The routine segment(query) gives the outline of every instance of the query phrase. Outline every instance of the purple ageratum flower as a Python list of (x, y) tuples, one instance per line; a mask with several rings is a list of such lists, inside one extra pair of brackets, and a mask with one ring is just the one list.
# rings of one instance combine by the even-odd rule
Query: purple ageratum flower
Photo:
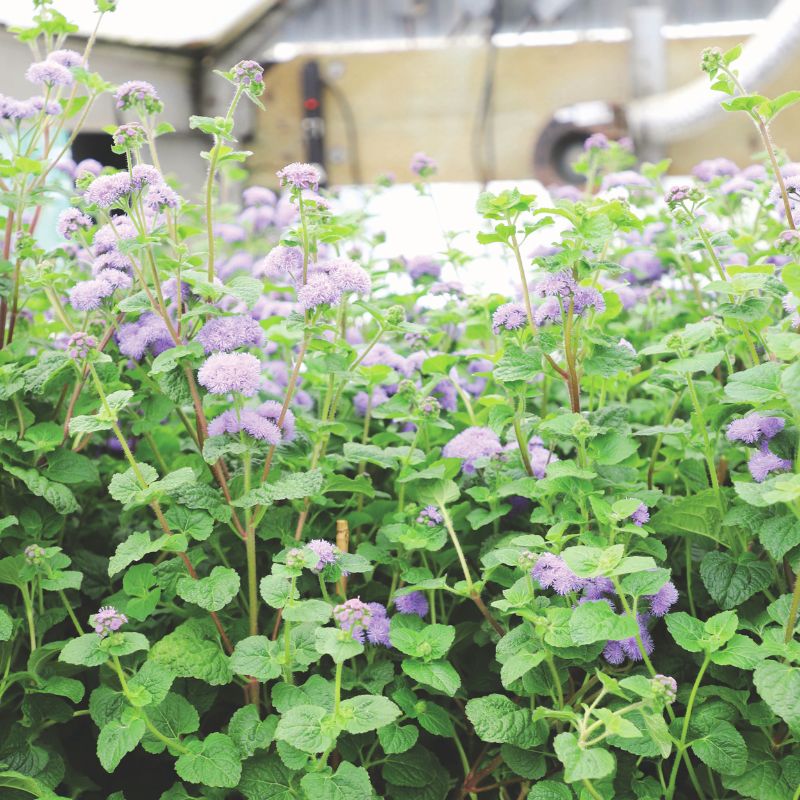
[(91, 217), (77, 208), (68, 208), (61, 212), (58, 218), (57, 225), (57, 231), (65, 239), (71, 240), (74, 234), (79, 230), (85, 230), (89, 228), (93, 225), (93, 221)]
[(764, 441), (769, 441), (773, 438), (784, 428), (785, 420), (780, 417), (766, 417), (754, 412), (742, 418), (732, 421), (727, 428), (726, 435), (729, 441), (741, 441), (747, 444), (758, 444)]
[(372, 611), (369, 605), (361, 601), (357, 596), (336, 606), (333, 611), (333, 616), (340, 629), (351, 633), (352, 638), (364, 644), (367, 629), (372, 616)]
[(232, 68), (232, 72), (234, 81), (243, 86), (250, 87), (254, 84), (259, 84), (263, 83), (263, 75), (264, 69), (258, 62), (251, 60), (242, 60)]
[(621, 187), (629, 190), (648, 189), (652, 188), (650, 182), (641, 174), (633, 170), (624, 170), (619, 172), (611, 173), (603, 177), (601, 184), (601, 191), (607, 191), (614, 188)]
[(113, 294), (114, 288), (110, 282), (98, 278), (90, 280), (83, 281), (76, 284), (69, 292), (69, 301), (71, 306), (78, 311), (89, 311), (94, 310), (100, 307), (103, 300)]
[(26, 79), (34, 84), (48, 86), (52, 87), (57, 86), (70, 86), (74, 81), (74, 76), (69, 68), (55, 60), (48, 59), (43, 61), (33, 63), (28, 68), (25, 74)]
[(700, 161), (692, 170), (692, 174), (702, 182), (707, 183), (718, 177), (730, 177), (736, 175), (739, 171), (738, 166), (732, 161), (726, 158), (722, 157)]
[(670, 704), (674, 702), (677, 696), (677, 682), (673, 677), (660, 674), (655, 674), (651, 680), (651, 682), (658, 693), (662, 695), (666, 703)]
[(622, 276), (627, 281), (635, 283), (646, 283), (657, 279), (663, 274), (664, 268), (660, 259), (650, 252), (643, 250), (635, 250), (624, 255), (620, 260), (620, 265), (628, 271)]
[(243, 205), (247, 207), (274, 206), (277, 201), (277, 195), (271, 189), (261, 186), (250, 186), (243, 190), (242, 195), (242, 199)]
[(271, 446), (276, 446), (280, 444), (281, 440), (281, 433), (279, 427), (273, 422), (260, 414), (255, 410), (249, 409), (245, 409), (240, 412), (239, 417), (241, 428), (247, 433), (254, 438), (265, 442)]
[(410, 164), (410, 169), (412, 173), (421, 177), (428, 177), (434, 175), (438, 169), (438, 165), (436, 161), (422, 152), (417, 152), (412, 157)]
[(341, 299), (342, 293), (338, 286), (324, 272), (312, 276), (305, 285), (300, 288), (297, 293), (297, 299), (300, 306), (304, 311), (311, 311), (323, 305), (337, 305)]
[(197, 340), (202, 344), (206, 354), (217, 352), (229, 352), (241, 347), (249, 346), (258, 347), (262, 345), (264, 340), (263, 330), (257, 321), (248, 315), (238, 315), (225, 317), (216, 317), (206, 322), (197, 334)]
[[(376, 614), (374, 610), (367, 626), (366, 637), (368, 642), (373, 645), (382, 646), (388, 648), (392, 647), (390, 635), (390, 621), (384, 609), (382, 614)], [(369, 603), (371, 608), (377, 606), (383, 609), (384, 607), (377, 603)]]
[(361, 391), (356, 394), (353, 399), (353, 406), (357, 416), (362, 418), (366, 416), (368, 408), (373, 409), (381, 405), (389, 400), (389, 396), (382, 387), (377, 386), (372, 389), (371, 395)]
[(118, 251), (113, 250), (99, 255), (92, 263), (92, 273), (96, 278), (101, 272), (112, 269), (129, 274), (132, 272), (133, 265), (130, 259)]
[(741, 174), (733, 177), (721, 185), (719, 189), (720, 193), (724, 195), (731, 195), (752, 192), (757, 188), (757, 184), (753, 181), (748, 179)]
[(183, 200), (178, 193), (166, 184), (161, 184), (150, 187), (144, 199), (144, 203), (146, 207), (153, 211), (159, 211), (165, 208), (176, 209)]
[(761, 483), (767, 478), (769, 474), (775, 471), (788, 470), (792, 469), (792, 461), (787, 459), (783, 459), (770, 451), (768, 445), (765, 441), (758, 450), (752, 454), (748, 462), (748, 468), (754, 481)]
[(282, 186), (288, 186), (297, 189), (308, 189), (316, 191), (322, 178), (322, 174), (318, 167), (311, 164), (294, 162), (279, 170), (276, 174), (279, 179)]
[(586, 601), (609, 600), (606, 596), (615, 592), (615, 588), (612, 580), (605, 577), (598, 577), (585, 580), (583, 588), (583, 597)]
[(109, 208), (120, 202), (123, 198), (130, 194), (133, 188), (130, 176), (127, 172), (121, 172), (111, 175), (102, 175), (98, 177), (90, 184), (85, 193), (85, 199), (88, 204), (95, 205), (102, 208)]
[(639, 506), (630, 516), (631, 521), (636, 525), (640, 527), (649, 521), (650, 517), (649, 510), (646, 504), (642, 503)]
[(154, 86), (146, 81), (133, 80), (125, 82), (118, 87), (114, 95), (117, 108), (123, 110), (138, 108), (149, 114), (160, 113), (163, 109), (163, 105)]
[(341, 551), (333, 544), (325, 540), (319, 539), (308, 541), (307, 547), (317, 556), (318, 561), (312, 570), (318, 573), (322, 571), (326, 566), (334, 564), (338, 561)]
[(609, 148), (610, 144), (608, 137), (604, 134), (600, 132), (597, 132), (590, 135), (584, 142), (583, 149), (587, 152), (594, 150), (605, 150)]
[(151, 312), (142, 315), (138, 321), (124, 324), (119, 328), (116, 337), (120, 353), (137, 361), (141, 359), (149, 348), (154, 352), (162, 352), (174, 344), (165, 321), (160, 317)]
[[(616, 641), (609, 641), (604, 648), (603, 655), (607, 662), (616, 665), (623, 663), (626, 657), (633, 661), (642, 661), (643, 657), (635, 636), (627, 639)], [(654, 645), (653, 640), (646, 625), (648, 619), (647, 615), (637, 615), (637, 621), (644, 651), (648, 656), (653, 653)]]
[(578, 202), (582, 199), (583, 195), (581, 191), (577, 186), (567, 184), (563, 185), (554, 185), (547, 187), (553, 201), (557, 201), (562, 200), (572, 202)]
[(475, 462), (479, 459), (493, 456), (499, 454), (503, 449), (496, 434), (489, 428), (473, 426), (466, 429), (458, 434), (445, 445), (442, 451), (442, 455), (447, 458), (458, 458), (462, 460), (462, 470), (466, 473), (475, 473)]
[(442, 524), (444, 520), (443, 516), (437, 508), (433, 505), (426, 505), (420, 512), (416, 519), (416, 523), (430, 527), (435, 527)]
[(366, 296), (371, 290), (371, 280), (367, 272), (361, 267), (349, 259), (341, 258), (316, 263), (315, 268), (327, 276), (334, 285), (338, 287), (341, 293), (354, 293)]
[(111, 286), (113, 290), (124, 290), (129, 289), (132, 285), (132, 278), (126, 273), (120, 270), (109, 268), (104, 268), (96, 273), (96, 280), (104, 281)]
[(96, 255), (101, 255), (108, 252), (116, 251), (120, 240), (130, 240), (138, 236), (134, 223), (125, 215), (113, 216), (111, 223), (102, 226), (95, 232), (93, 240), (93, 250)]
[(164, 184), (164, 178), (155, 166), (148, 164), (138, 164), (131, 169), (131, 184), (133, 189), (140, 190), (146, 187), (160, 186)]
[(503, 329), (510, 331), (524, 328), (528, 322), (525, 308), (520, 303), (504, 303), (496, 309), (492, 317), (492, 328), (494, 333), (497, 334)]
[(405, 260), (406, 267), (410, 278), (415, 281), (426, 275), (431, 276), (436, 279), (440, 278), (442, 266), (436, 260), (429, 256), (421, 255)]
[(606, 304), (602, 294), (597, 289), (590, 287), (578, 287), (575, 291), (573, 298), (573, 308), (574, 314), (579, 315), (590, 308), (594, 308), (599, 314), (606, 310)]
[(577, 285), (571, 273), (567, 270), (563, 270), (558, 272), (548, 274), (538, 282), (534, 288), (534, 292), (541, 297), (567, 297), (576, 291)]
[(115, 146), (121, 148), (132, 149), (142, 146), (146, 141), (146, 132), (142, 126), (134, 122), (121, 124), (112, 135), (112, 139)]
[(251, 396), (256, 393), (261, 375), (261, 364), (258, 358), (248, 353), (215, 353), (208, 358), (198, 372), (198, 382), (212, 394), (226, 394), (235, 392), (245, 396)]
[(83, 56), (76, 51), (69, 49), (59, 49), (48, 54), (47, 59), (68, 68), (75, 66), (83, 66)]
[(679, 596), (678, 591), (672, 582), (668, 580), (656, 594), (645, 597), (649, 604), (651, 614), (656, 617), (662, 617), (666, 615), (670, 609), (677, 601)]
[(104, 638), (110, 634), (119, 630), (123, 624), (128, 622), (126, 615), (118, 611), (112, 606), (105, 606), (100, 608), (96, 615), (92, 615), (88, 621), (100, 638)]
[(585, 580), (577, 576), (569, 569), (561, 558), (551, 553), (544, 553), (537, 561), (531, 570), (531, 575), (540, 585), (542, 589), (551, 588), (559, 594), (564, 595), (581, 590), (585, 585)]
[(546, 477), (547, 468), (551, 463), (559, 461), (559, 458), (551, 451), (544, 446), (541, 437), (535, 436), (530, 439), (528, 446), (530, 461), (534, 478), (542, 479)]
[(686, 185), (677, 185), (669, 188), (665, 195), (665, 201), (667, 205), (672, 206), (688, 199), (692, 190), (690, 186)]
[(282, 440), (288, 442), (292, 441), (295, 437), (295, 417), (292, 411), (288, 408), (285, 410), (282, 422), (279, 422), (283, 408), (282, 403), (271, 400), (260, 405), (257, 410), (260, 415), (266, 419), (272, 421), (280, 430)]
[(292, 283), (298, 283), (301, 279), (303, 267), (303, 252), (301, 248), (278, 245), (271, 250), (264, 258), (255, 265), (252, 273), (257, 277), (265, 277), (273, 281), (279, 281), (284, 280), (288, 277)]
[(419, 591), (414, 591), (407, 594), (397, 596), (394, 602), (398, 612), (405, 614), (413, 614), (423, 618), (429, 613), (429, 604), (424, 594)]
[(534, 322), (537, 327), (541, 327), (549, 322), (556, 324), (562, 323), (562, 312), (560, 303), (557, 297), (548, 297), (534, 310)]
[(45, 551), (39, 544), (31, 544), (24, 549), (24, 557), (29, 564), (39, 564), (45, 555)]
[(92, 158), (82, 159), (76, 166), (74, 172), (75, 180), (86, 174), (90, 174), (96, 177), (102, 173), (103, 166), (100, 162)]

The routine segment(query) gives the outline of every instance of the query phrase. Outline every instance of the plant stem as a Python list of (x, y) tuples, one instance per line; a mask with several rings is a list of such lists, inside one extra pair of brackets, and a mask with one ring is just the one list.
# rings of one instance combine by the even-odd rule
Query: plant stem
[(705, 654), (704, 659), (692, 688), (687, 705), (682, 727), (681, 735), (671, 773), (667, 790), (667, 800), (672, 800), (674, 794), (678, 771), (685, 749), (685, 745), (688, 734), (690, 720), (697, 693), (704, 674), (710, 662), (710, 656)]
[(690, 373), (684, 373), (694, 409), (702, 435), (704, 444), (704, 450), (709, 476), (710, 483), (715, 493), (719, 510), (723, 516), (725, 512), (725, 507), (717, 475), (714, 455), (703, 412), (692, 377)]

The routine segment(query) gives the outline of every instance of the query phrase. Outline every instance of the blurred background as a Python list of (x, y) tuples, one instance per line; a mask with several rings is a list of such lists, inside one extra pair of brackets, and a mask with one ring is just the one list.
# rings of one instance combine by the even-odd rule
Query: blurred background
[[(747, 89), (773, 95), (800, 84), (800, 0), (336, 0), (134, 0), (121, 0), (117, 12), (105, 16), (91, 67), (113, 83), (138, 78), (154, 83), (166, 103), (164, 118), (175, 124), (177, 134), (163, 139), (166, 160), (183, 183), (193, 187), (203, 180), (196, 156), (205, 138), (188, 129), (188, 116), (225, 113), (229, 86), (210, 71), (248, 57), (265, 65), (266, 112), (244, 103), (237, 124), (239, 139), (255, 152), (250, 162), (254, 182), (275, 185), (274, 171), (294, 159), (323, 164), (332, 184), (359, 184), (388, 172), (408, 181), (410, 156), (421, 149), (439, 161), (438, 181), (539, 180), (546, 183), (580, 181), (569, 166), (589, 132), (632, 137), (643, 160), (673, 159), (672, 172), (685, 175), (702, 158), (726, 156), (743, 165), (758, 148), (755, 131), (743, 114), (725, 118), (698, 65), (703, 47), (749, 41), (741, 64)], [(30, 21), (32, 0), (1, 0), (0, 56), (3, 66), (2, 92), (13, 95), (29, 94), (23, 75), (31, 55), (6, 29)], [(75, 148), (75, 159), (90, 157), (114, 163), (103, 127), (121, 122), (110, 94), (98, 101)], [(64, 0), (56, 7), (80, 26), (76, 39), (89, 35), (97, 19), (91, 0)], [(800, 113), (795, 108), (776, 121), (777, 141), (790, 144)]]

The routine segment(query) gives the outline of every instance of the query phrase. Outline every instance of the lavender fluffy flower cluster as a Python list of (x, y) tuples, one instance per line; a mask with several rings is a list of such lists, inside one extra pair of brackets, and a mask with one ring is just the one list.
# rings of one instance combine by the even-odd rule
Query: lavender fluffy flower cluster
[(119, 110), (138, 109), (148, 114), (160, 113), (163, 109), (163, 105), (154, 86), (148, 82), (140, 80), (132, 80), (121, 84), (117, 89), (114, 95), (116, 106)]
[[(613, 595), (615, 591), (613, 581), (603, 577), (585, 579), (581, 578), (571, 571), (562, 558), (550, 553), (545, 553), (538, 558), (531, 570), (531, 577), (538, 582), (541, 588), (550, 588), (560, 595), (582, 592), (579, 603), (594, 601), (605, 601), (614, 609)], [(637, 614), (637, 621), (644, 650), (649, 656), (653, 649), (653, 641), (647, 626), (652, 617), (663, 617), (678, 600), (678, 591), (671, 581), (667, 581), (656, 594), (643, 597), (648, 606), (649, 613)], [(608, 642), (603, 650), (605, 659), (612, 664), (621, 664), (626, 657), (634, 661), (642, 660), (642, 654), (635, 636), (627, 639)]]
[(348, 259), (335, 259), (316, 263), (309, 272), (308, 282), (297, 290), (298, 303), (303, 310), (310, 311), (322, 305), (337, 305), (345, 294), (355, 293), (363, 296), (369, 294), (371, 287), (370, 277), (364, 269)]
[(550, 322), (559, 324), (571, 304), (574, 316), (580, 316), (590, 308), (602, 313), (606, 307), (605, 301), (601, 293), (596, 288), (579, 286), (572, 275), (567, 269), (550, 274), (541, 280), (534, 288), (534, 293), (545, 299), (537, 308), (534, 314), (534, 321), (537, 326), (542, 326)]
[(289, 187), (300, 190), (305, 189), (316, 191), (322, 179), (322, 174), (319, 168), (314, 165), (306, 163), (294, 162), (280, 169), (276, 174), (280, 181), (281, 186)]
[(443, 516), (437, 508), (433, 505), (427, 505), (421, 509), (416, 519), (416, 523), (430, 527), (435, 527), (442, 524), (444, 520)]
[(258, 389), (261, 372), (261, 363), (259, 359), (249, 353), (213, 353), (198, 370), (198, 382), (212, 394), (222, 394), (237, 393), (248, 397), (254, 395)]
[(69, 357), (74, 360), (82, 360), (86, 358), (90, 350), (96, 347), (97, 343), (95, 337), (83, 331), (75, 331), (69, 338), (67, 342), (66, 351)]
[(419, 591), (413, 591), (406, 594), (397, 596), (394, 602), (397, 611), (403, 614), (412, 614), (423, 618), (429, 613), (429, 604), (424, 594)]
[(209, 436), (218, 436), (226, 434), (234, 435), (243, 430), (252, 437), (273, 446), (292, 441), (295, 436), (295, 418), (293, 413), (287, 408), (281, 422), (282, 404), (276, 401), (267, 401), (254, 408), (241, 409), (241, 411), (227, 410), (209, 422), (208, 429)]
[(80, 230), (86, 230), (93, 225), (93, 221), (91, 217), (79, 209), (72, 207), (66, 209), (59, 215), (56, 227), (59, 234), (67, 240), (71, 240), (75, 234)]
[(260, 347), (264, 340), (263, 330), (256, 320), (247, 314), (223, 317), (215, 317), (204, 324), (197, 334), (197, 339), (202, 345), (207, 355), (216, 352), (229, 352), (238, 348), (247, 346)]
[(490, 428), (474, 426), (466, 429), (451, 439), (443, 448), (442, 455), (446, 458), (457, 458), (462, 460), (462, 469), (464, 473), (469, 474), (476, 472), (476, 463), (479, 459), (492, 457), (502, 452), (503, 448), (497, 435)]
[(141, 359), (149, 349), (152, 355), (156, 355), (173, 346), (174, 342), (170, 335), (169, 330), (164, 320), (152, 312), (144, 313), (137, 321), (123, 324), (119, 329), (116, 335), (116, 339), (120, 352), (124, 355), (137, 361)]
[(391, 647), (391, 642), (389, 633), (390, 623), (385, 606), (379, 603), (365, 603), (357, 597), (348, 600), (334, 608), (333, 617), (340, 629), (350, 633), (353, 639), (362, 643), (369, 642), (370, 644)]
[(782, 431), (785, 425), (785, 421), (782, 417), (764, 416), (754, 412), (744, 417), (733, 421), (729, 424), (726, 434), (729, 441), (740, 441), (745, 444), (757, 447), (748, 460), (748, 468), (754, 481), (763, 482), (772, 472), (792, 469), (792, 462), (788, 459), (784, 459), (772, 452), (769, 445), (770, 441)]
[(95, 632), (102, 638), (119, 630), (123, 624), (128, 622), (126, 615), (120, 612), (114, 606), (105, 606), (100, 608), (98, 612), (90, 617), (89, 621)]
[(496, 335), (502, 330), (512, 331), (524, 328), (527, 324), (527, 316), (525, 308), (520, 303), (510, 302), (498, 307), (493, 314), (492, 319), (492, 330)]

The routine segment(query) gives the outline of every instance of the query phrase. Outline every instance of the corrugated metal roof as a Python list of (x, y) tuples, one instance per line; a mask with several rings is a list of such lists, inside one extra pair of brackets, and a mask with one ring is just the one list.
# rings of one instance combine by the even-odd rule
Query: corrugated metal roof
[[(493, 7), (492, 0), (309, 0), (283, 23), (277, 37), (278, 41), (297, 43), (309, 42), (441, 37), (456, 33), (478, 33), (487, 25), (486, 12)], [(577, 30), (627, 27), (630, 8), (649, 4), (644, 0), (501, 0), (498, 33), (520, 33), (527, 30), (544, 31)], [(666, 23), (670, 25), (694, 24), (764, 18), (778, 4), (778, 0), (665, 0)]]

